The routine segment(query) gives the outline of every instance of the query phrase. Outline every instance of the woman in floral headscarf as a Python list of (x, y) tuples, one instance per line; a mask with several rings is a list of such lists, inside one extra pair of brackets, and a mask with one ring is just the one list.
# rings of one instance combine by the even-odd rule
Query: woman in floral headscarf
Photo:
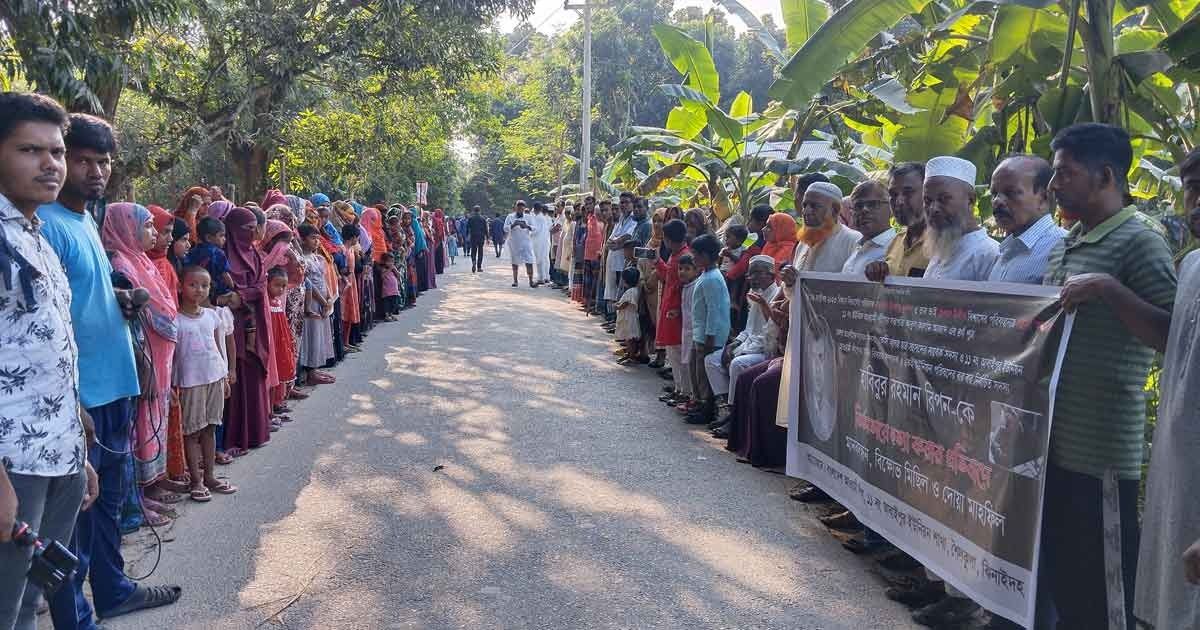
[(132, 441), (135, 458), (137, 482), (144, 490), (147, 522), (164, 525), (167, 520), (161, 513), (172, 511), (156, 499), (174, 501), (172, 494), (152, 487), (166, 477), (167, 451), (165, 447), (171, 395), (171, 369), (177, 337), (176, 318), (178, 309), (176, 297), (147, 254), (154, 246), (157, 236), (151, 212), (145, 207), (130, 203), (116, 203), (108, 206), (101, 236), (105, 249), (110, 253), (113, 270), (122, 274), (135, 287), (145, 289), (151, 296), (140, 318), (134, 325), (134, 331), (144, 357), (143, 390), (139, 400)]

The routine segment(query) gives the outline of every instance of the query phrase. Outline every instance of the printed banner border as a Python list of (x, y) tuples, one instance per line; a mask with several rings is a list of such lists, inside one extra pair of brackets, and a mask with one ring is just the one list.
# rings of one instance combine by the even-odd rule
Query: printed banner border
[[(784, 354), (784, 362), (776, 417), (777, 425), (788, 428), (786, 471), (788, 477), (802, 478), (802, 457), (804, 452), (817, 450), (798, 441), (799, 398), (796, 394), (800, 383), (800, 362), (794, 358), (801, 335), (789, 335)], [(902, 286), (1047, 298), (1058, 298), (1062, 287), (1016, 283), (920, 279), (889, 276), (884, 282), (884, 286)], [(939, 576), (974, 598), (988, 610), (1029, 628), (1033, 627), (1037, 599), (1036, 595), (1040, 560), (1042, 521), (1039, 510), (1030, 576), (1030, 586), (1032, 593), (1023, 619), (1013, 619), (1009, 609), (998, 606), (991, 598), (981, 596), (974, 588), (953, 576)], [(816, 272), (801, 272), (793, 288), (789, 327), (793, 331), (803, 331), (803, 308), (796, 307), (802, 300), (802, 287), (805, 279), (855, 283), (875, 283), (867, 278), (838, 273)], [(1048, 389), (1049, 403), (1047, 413), (1052, 428), (1057, 388), (1074, 321), (1075, 312), (1064, 312), (1065, 321), (1058, 347), (1055, 351), (1055, 361)], [(848, 472), (860, 483), (871, 488), (883, 496), (891, 496), (852, 472)], [(1038, 492), (1040, 504), (1044, 504), (1045, 478), (1043, 473)], [(856, 513), (856, 517), (869, 523), (874, 520)], [(911, 508), (933, 523), (937, 522), (918, 510)], [(896, 544), (907, 552), (910, 545)], [(821, 488), (836, 498), (837, 493)]]

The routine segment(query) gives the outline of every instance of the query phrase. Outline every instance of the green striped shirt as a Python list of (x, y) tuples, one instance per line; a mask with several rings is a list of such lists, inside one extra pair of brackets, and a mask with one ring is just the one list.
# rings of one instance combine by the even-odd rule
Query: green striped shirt
[[(1114, 310), (1105, 302), (1098, 300), (1079, 306), (1058, 384), (1051, 435), (1051, 461), (1067, 470), (1099, 477), (1111, 467), (1121, 479), (1140, 479), (1143, 454), (1145, 415), (1145, 384), (1156, 351), (1140, 342), (1119, 320)], [(1144, 221), (1134, 207), (1129, 206), (1085, 234), (1082, 224), (1077, 224), (1050, 255), (1044, 284), (1061, 285), (1071, 276), (1087, 273), (1108, 273), (1147, 302), (1171, 312), (1174, 301), (1177, 282), (1170, 250), (1164, 238)]]

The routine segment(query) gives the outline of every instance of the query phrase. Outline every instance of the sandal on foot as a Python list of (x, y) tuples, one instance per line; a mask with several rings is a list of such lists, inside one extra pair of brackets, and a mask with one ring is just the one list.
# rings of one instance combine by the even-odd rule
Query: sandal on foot
[(165, 515), (151, 510), (143, 509), (143, 526), (154, 527), (164, 527), (168, 525), (172, 522), (172, 519)]
[(97, 610), (97, 616), (104, 620), (141, 610), (155, 608), (175, 603), (180, 597), (182, 593), (181, 587), (174, 585), (147, 587), (138, 583), (133, 592), (125, 601), (111, 610), (101, 613)]
[(303, 400), (309, 398), (310, 395), (298, 389), (293, 389), (289, 394), (289, 398), (296, 400)]
[(244, 456), (248, 454), (248, 450), (237, 447), (226, 449), (226, 454), (230, 456), (235, 458)]
[(204, 487), (201, 487), (190, 490), (189, 495), (191, 500), (202, 503), (211, 501), (212, 497), (208, 489)]
[(234, 459), (232, 456), (225, 452), (217, 452), (214, 459), (215, 463), (219, 465), (228, 465), (232, 463)]
[(225, 481), (217, 479), (212, 483), (205, 482), (207, 488), (213, 492), (219, 494), (228, 495), (236, 493), (239, 489), (237, 487), (232, 485)]

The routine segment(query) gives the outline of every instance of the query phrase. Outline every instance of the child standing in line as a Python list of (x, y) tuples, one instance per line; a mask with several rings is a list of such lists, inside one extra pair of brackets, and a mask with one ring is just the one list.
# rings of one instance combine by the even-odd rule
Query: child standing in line
[(456, 234), (452, 232), (447, 234), (446, 239), (451, 265), (455, 264), (455, 260), (458, 254), (458, 242)]
[(743, 225), (731, 225), (726, 230), (724, 236), (724, 247), (719, 254), (719, 268), (722, 274), (726, 274), (740, 259), (746, 249), (745, 245), (748, 235), (748, 229)]
[(270, 399), (273, 411), (284, 423), (292, 420), (282, 408), (295, 381), (297, 364), (294, 345), (285, 307), (285, 295), (288, 288), (288, 275), (285, 267), (278, 266), (268, 270), (268, 294), (270, 317), (270, 325), (272, 329), (272, 356), (276, 363), (279, 385), (271, 390)]
[(615, 332), (616, 339), (624, 345), (624, 354), (617, 362), (622, 365), (635, 362), (639, 354), (641, 334), (639, 311), (640, 290), (639, 285), (640, 273), (636, 267), (628, 267), (622, 271), (622, 279), (626, 288), (616, 305), (617, 313), (617, 322)]
[(680, 369), (682, 376), (683, 391), (686, 401), (676, 405), (676, 409), (682, 413), (687, 414), (693, 411), (694, 401), (694, 387), (690, 376), (693, 362), (692, 325), (692, 311), (693, 285), (698, 276), (693, 255), (688, 253), (679, 256), (678, 267), (678, 273), (681, 291), (682, 342), (680, 352)]
[(221, 335), (221, 320), (215, 309), (201, 306), (210, 294), (211, 280), (206, 269), (194, 266), (185, 268), (181, 290), (178, 322), (178, 350), (175, 354), (174, 380), (179, 389), (186, 457), (191, 478), (190, 498), (198, 502), (211, 501), (211, 493), (234, 494), (237, 488), (215, 477), (215, 427), (222, 425), (224, 402), (236, 377), (231, 355), (223, 359), (220, 349), (222, 345), (233, 344), (233, 339)]
[(326, 278), (326, 259), (317, 251), (321, 246), (321, 237), (317, 229), (307, 223), (298, 227), (306, 272), (305, 277), (304, 320), (299, 353), (299, 365), (308, 370), (308, 385), (330, 384), (336, 380), (333, 376), (320, 370), (334, 355), (334, 348), (330, 318), (333, 312), (334, 303), (329, 294)]
[(691, 321), (692, 327), (691, 341), (695, 345), (691, 356), (691, 368), (693, 395), (693, 408), (686, 420), (690, 424), (707, 424), (715, 419), (715, 401), (704, 367), (704, 361), (712, 355), (713, 360), (720, 360), (720, 353), (728, 341), (731, 326), (729, 292), (723, 276), (717, 267), (721, 245), (714, 235), (705, 234), (695, 239), (691, 245), (696, 270), (699, 274), (692, 287)]
[(225, 225), (218, 219), (211, 217), (206, 217), (199, 222), (197, 229), (201, 242), (190, 250), (184, 259), (184, 266), (196, 266), (204, 268), (208, 273), (211, 280), (211, 291), (208, 304), (213, 305), (218, 303), (217, 298), (233, 291), (234, 284), (230, 271), (230, 267), (224, 250), (226, 239)]

